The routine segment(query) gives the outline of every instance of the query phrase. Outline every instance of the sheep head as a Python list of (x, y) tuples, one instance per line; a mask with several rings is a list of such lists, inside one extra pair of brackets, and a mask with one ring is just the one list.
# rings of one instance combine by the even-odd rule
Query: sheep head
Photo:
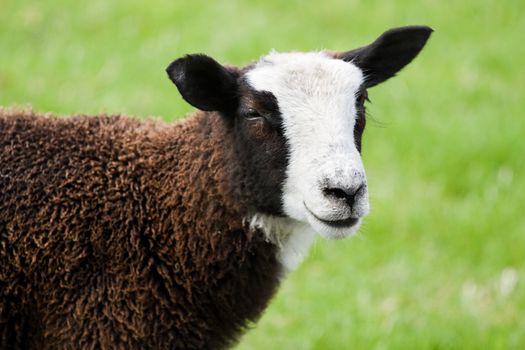
[(369, 211), (368, 188), (361, 156), (361, 139), (365, 126), (365, 104), (368, 89), (392, 77), (415, 57), (424, 46), (432, 31), (428, 26), (408, 26), (389, 30), (368, 46), (340, 53), (326, 51), (316, 52), (269, 53), (257, 62), (241, 69), (221, 65), (206, 55), (188, 55), (173, 61), (167, 69), (167, 73), (187, 102), (201, 110), (218, 112), (231, 130), (236, 142), (236, 152), (249, 180), (243, 189), (251, 194), (254, 212), (287, 217), (307, 224), (325, 238), (343, 238), (355, 232)]

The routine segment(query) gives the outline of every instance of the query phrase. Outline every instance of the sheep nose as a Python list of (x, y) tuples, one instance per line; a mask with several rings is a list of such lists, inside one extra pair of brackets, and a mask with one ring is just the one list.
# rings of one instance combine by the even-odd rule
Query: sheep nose
[(327, 187), (322, 190), (325, 197), (329, 199), (339, 201), (343, 201), (352, 208), (354, 204), (356, 196), (358, 195), (360, 191), (364, 188), (364, 184), (350, 188), (332, 187)]

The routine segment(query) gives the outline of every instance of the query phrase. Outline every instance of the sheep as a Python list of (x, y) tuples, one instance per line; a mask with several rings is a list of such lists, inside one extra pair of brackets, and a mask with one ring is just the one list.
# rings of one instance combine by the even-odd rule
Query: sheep
[(368, 188), (361, 158), (361, 139), (365, 124), (364, 104), (368, 89), (388, 79), (410, 62), (423, 47), (433, 30), (424, 26), (410, 26), (388, 30), (371, 44), (348, 52), (271, 53), (245, 68), (224, 66), (204, 54), (188, 55), (171, 62), (166, 73), (186, 101), (199, 110), (183, 121), (169, 124), (153, 120), (141, 121), (121, 115), (75, 116), (63, 119), (12, 108), (0, 110), (0, 349), (220, 349), (232, 346), (247, 327), (259, 318), (281, 281), (301, 261), (316, 233), (328, 239), (348, 237), (355, 232), (368, 212)]

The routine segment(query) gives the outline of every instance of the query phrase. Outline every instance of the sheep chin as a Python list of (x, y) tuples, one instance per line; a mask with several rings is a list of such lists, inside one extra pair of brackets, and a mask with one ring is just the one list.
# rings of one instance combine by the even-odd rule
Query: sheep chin
[(317, 218), (314, 215), (310, 214), (308, 216), (308, 221), (313, 230), (319, 233), (322, 238), (332, 240), (336, 240), (346, 238), (351, 236), (355, 234), (358, 230), (362, 222), (362, 218), (357, 218), (356, 221), (349, 222), (347, 225), (342, 225), (336, 224), (332, 225), (322, 221)]

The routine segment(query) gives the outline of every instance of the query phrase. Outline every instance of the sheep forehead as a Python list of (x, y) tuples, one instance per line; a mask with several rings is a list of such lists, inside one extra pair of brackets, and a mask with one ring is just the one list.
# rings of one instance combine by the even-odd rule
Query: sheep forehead
[(308, 101), (334, 103), (333, 99), (349, 102), (354, 99), (356, 93), (363, 81), (363, 75), (360, 69), (351, 63), (329, 57), (325, 52), (306, 52), (279, 53), (274, 51), (260, 59), (258, 63), (247, 74), (248, 81), (256, 90), (264, 90), (272, 92), (282, 105), (289, 103), (295, 104), (295, 100), (304, 102)]

